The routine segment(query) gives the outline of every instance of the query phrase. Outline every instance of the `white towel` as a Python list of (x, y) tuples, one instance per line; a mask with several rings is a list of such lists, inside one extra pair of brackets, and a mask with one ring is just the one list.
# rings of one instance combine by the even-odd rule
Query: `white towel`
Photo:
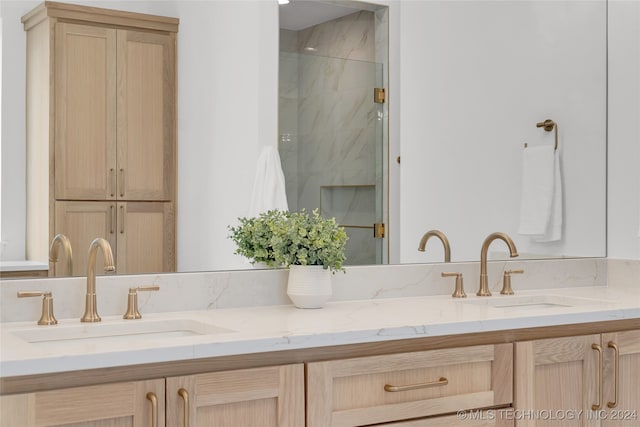
[(288, 211), (288, 207), (285, 188), (285, 180), (281, 165), (280, 157), (276, 149), (272, 146), (268, 146), (263, 148), (258, 158), (256, 166), (256, 172), (253, 189), (249, 212), (249, 217), (257, 216), (260, 213), (275, 209)]
[(535, 241), (544, 242), (556, 241), (562, 239), (562, 187), (559, 155), (552, 145), (541, 147), (529, 147), (524, 149), (522, 165), (522, 186), (519, 234), (531, 236)]

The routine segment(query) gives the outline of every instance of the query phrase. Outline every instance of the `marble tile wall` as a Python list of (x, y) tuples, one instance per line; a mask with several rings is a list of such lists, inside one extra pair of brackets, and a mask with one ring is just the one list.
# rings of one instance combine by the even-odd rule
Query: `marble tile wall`
[[(141, 314), (154, 313), (292, 304), (286, 294), (288, 270), (253, 270), (147, 275), (98, 276), (97, 281), (97, 305), (100, 316), (119, 316), (125, 312), (129, 287), (154, 284), (161, 286), (158, 292), (144, 292), (139, 294), (139, 306)], [(347, 267), (345, 274), (338, 272), (333, 277), (333, 301), (436, 295), (450, 294), (454, 288), (453, 280), (439, 276), (442, 271), (455, 271), (463, 273), (466, 292), (470, 294), (478, 291), (479, 263), (471, 263), (358, 266)], [(512, 277), (512, 285), (515, 292), (534, 289), (603, 286), (607, 285), (607, 260), (603, 258), (560, 260), (488, 262), (489, 288), (496, 294), (501, 288), (501, 273), (506, 269), (524, 268), (525, 274)], [(69, 278), (18, 280), (3, 280), (0, 284), (0, 322), (37, 320), (40, 316), (41, 298), (16, 298), (18, 290), (51, 290), (54, 298), (54, 312), (57, 318), (80, 318), (84, 310), (86, 279), (81, 277)], [(637, 286), (640, 263), (623, 262), (615, 263), (619, 269), (615, 276)]]
[[(375, 16), (373, 12), (362, 11), (296, 32), (281, 30), (280, 79), (280, 151), (285, 177), (290, 210), (320, 208), (321, 186), (360, 185), (376, 185), (380, 177), (376, 173), (376, 149), (380, 142), (377, 133), (378, 104), (373, 103), (372, 92), (382, 74), (382, 65), (374, 63), (376, 55), (375, 34)], [(347, 229), (350, 239), (347, 248), (348, 263), (375, 263), (376, 255), (371, 233), (358, 233)], [(373, 225), (367, 214), (356, 225)], [(325, 209), (324, 215), (333, 216), (337, 215)], [(296, 44), (297, 57), (291, 52)]]

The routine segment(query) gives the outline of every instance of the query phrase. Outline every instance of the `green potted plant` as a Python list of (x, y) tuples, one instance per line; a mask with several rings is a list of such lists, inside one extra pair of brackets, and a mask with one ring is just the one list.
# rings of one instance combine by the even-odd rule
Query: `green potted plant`
[(320, 308), (332, 295), (331, 274), (337, 271), (344, 271), (343, 264), (345, 260), (345, 246), (348, 238), (344, 229), (337, 224), (335, 218), (325, 219), (315, 210), (310, 214), (304, 210), (294, 213), (284, 211), (272, 210), (251, 218), (240, 217), (238, 226), (229, 227), (231, 233), (229, 237), (237, 244), (236, 253), (249, 259), (252, 264), (258, 263), (273, 267), (283, 266), (289, 269), (288, 294), (296, 306), (302, 308)]
[(284, 266), (289, 268), (288, 288), (287, 293), (297, 307), (302, 308), (320, 308), (332, 296), (331, 274), (339, 270), (344, 272), (343, 264), (346, 259), (345, 254), (345, 246), (348, 238), (344, 229), (337, 224), (335, 218), (327, 219), (320, 216), (316, 209), (310, 214), (303, 210), (295, 213), (284, 213), (284, 221), (280, 222), (278, 227), (273, 227), (274, 234), (271, 240), (271, 244), (276, 262), (280, 263)]
[(271, 268), (280, 266), (282, 263), (276, 261), (274, 250), (272, 246), (272, 240), (277, 231), (283, 227), (283, 221), (285, 221), (287, 212), (275, 210), (271, 210), (267, 212), (261, 213), (256, 217), (244, 217), (238, 218), (240, 224), (234, 227), (229, 227), (230, 233), (229, 238), (235, 242), (237, 247), (235, 254), (241, 255), (247, 258), (255, 267), (267, 267)]

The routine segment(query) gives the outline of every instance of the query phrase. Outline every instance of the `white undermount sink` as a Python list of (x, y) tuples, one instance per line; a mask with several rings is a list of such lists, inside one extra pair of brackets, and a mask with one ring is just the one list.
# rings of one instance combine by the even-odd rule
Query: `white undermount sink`
[(498, 296), (486, 297), (464, 301), (460, 301), (464, 304), (468, 304), (491, 307), (492, 308), (510, 310), (532, 310), (553, 308), (572, 307), (595, 306), (606, 304), (606, 302), (598, 299), (551, 295), (535, 295), (513, 296), (496, 295)]
[(167, 339), (194, 336), (213, 335), (232, 332), (232, 330), (190, 319), (168, 319), (164, 320), (141, 320), (119, 321), (115, 323), (104, 322), (96, 323), (84, 323), (37, 327), (12, 332), (17, 337), (31, 344), (43, 346), (74, 344), (99, 344), (132, 341), (136, 342), (159, 339)]

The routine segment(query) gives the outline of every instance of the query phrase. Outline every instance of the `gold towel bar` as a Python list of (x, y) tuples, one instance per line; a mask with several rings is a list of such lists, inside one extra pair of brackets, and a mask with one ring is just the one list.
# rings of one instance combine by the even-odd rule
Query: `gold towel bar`
[(545, 121), (536, 123), (536, 127), (541, 128), (539, 127), (543, 127), (545, 131), (549, 132), (553, 130), (555, 130), (555, 139), (554, 150), (558, 150), (558, 126), (556, 122), (550, 119), (546, 119)]

